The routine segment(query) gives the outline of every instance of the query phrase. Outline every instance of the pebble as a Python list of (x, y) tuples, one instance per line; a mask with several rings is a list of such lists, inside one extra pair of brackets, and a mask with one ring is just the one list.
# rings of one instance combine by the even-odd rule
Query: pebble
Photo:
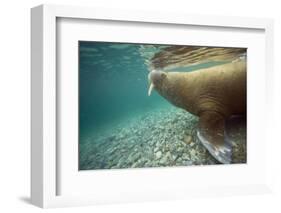
[(184, 142), (189, 145), (192, 141), (192, 136), (188, 135), (185, 135), (184, 138)]
[(190, 158), (190, 156), (186, 153), (185, 152), (182, 156), (183, 159), (185, 160), (189, 160)]
[(196, 153), (196, 150), (192, 149), (190, 152), (191, 157), (195, 157)]
[(156, 151), (155, 157), (156, 155), (156, 159), (157, 159), (161, 158), (162, 154), (161, 150), (160, 152), (159, 150), (157, 153)]
[(164, 165), (168, 162), (167, 161), (166, 157), (164, 157), (160, 159), (159, 163), (163, 165)]

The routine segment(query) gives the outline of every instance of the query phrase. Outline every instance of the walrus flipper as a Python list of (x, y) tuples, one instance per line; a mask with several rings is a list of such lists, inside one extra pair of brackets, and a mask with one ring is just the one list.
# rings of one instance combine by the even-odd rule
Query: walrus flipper
[(207, 112), (204, 112), (200, 115), (199, 126), (197, 133), (198, 138), (205, 147), (215, 159), (224, 164), (228, 164), (231, 163), (232, 153), (232, 146), (228, 139), (227, 141), (225, 135), (225, 118), (221, 115), (219, 113), (210, 111), (205, 111)]

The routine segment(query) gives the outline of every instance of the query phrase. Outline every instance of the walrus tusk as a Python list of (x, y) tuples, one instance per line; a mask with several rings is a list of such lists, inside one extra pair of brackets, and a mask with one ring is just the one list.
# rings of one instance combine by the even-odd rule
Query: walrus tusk
[(148, 92), (148, 96), (150, 96), (154, 87), (154, 85), (151, 81)]

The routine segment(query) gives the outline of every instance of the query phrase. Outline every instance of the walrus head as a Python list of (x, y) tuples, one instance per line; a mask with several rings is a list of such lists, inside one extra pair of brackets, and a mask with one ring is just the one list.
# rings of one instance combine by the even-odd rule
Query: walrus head
[(148, 96), (150, 96), (152, 92), (153, 88), (154, 89), (163, 97), (171, 103), (176, 106), (183, 108), (182, 98), (179, 94), (178, 87), (174, 86), (180, 84), (181, 76), (176, 72), (165, 72), (157, 70), (152, 70), (148, 75), (149, 85)]
[(167, 77), (167, 74), (166, 73), (161, 71), (156, 71), (154, 70), (150, 72), (148, 76), (150, 87), (149, 85), (148, 95), (150, 96), (152, 91), (154, 88), (158, 91), (161, 91), (165, 83), (164, 81)]

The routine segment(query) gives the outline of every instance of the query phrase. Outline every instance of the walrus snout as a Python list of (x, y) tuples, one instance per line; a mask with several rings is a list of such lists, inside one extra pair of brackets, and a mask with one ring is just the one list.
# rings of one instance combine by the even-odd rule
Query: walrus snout
[(153, 71), (149, 73), (149, 80), (155, 85), (157, 85), (157, 83), (162, 81), (166, 76), (165, 72), (159, 71)]
[(148, 96), (150, 96), (152, 91), (155, 86), (156, 88), (160, 86), (164, 78), (166, 78), (166, 74), (165, 72), (153, 70), (153, 71), (150, 72), (148, 76), (149, 82), (150, 83), (148, 92)]

